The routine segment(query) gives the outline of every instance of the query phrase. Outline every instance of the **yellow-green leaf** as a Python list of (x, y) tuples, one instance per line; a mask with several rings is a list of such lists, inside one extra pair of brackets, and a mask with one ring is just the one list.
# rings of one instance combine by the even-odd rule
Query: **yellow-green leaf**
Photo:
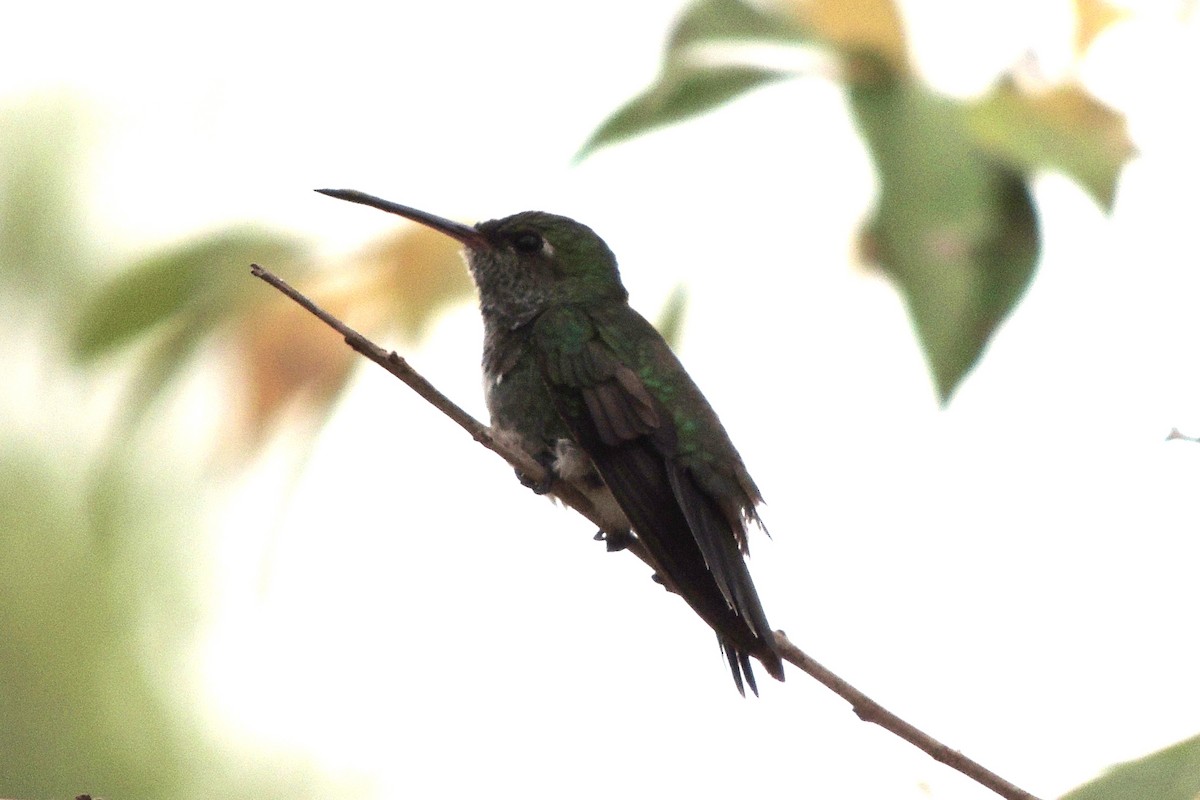
[(867, 229), (868, 248), (902, 293), (944, 403), (979, 357), (994, 330), (1013, 308), (1034, 274), (1039, 245), (1037, 217), (1022, 174), (982, 151), (969, 129), (963, 107), (910, 81), (894, 80), (850, 88), (851, 106), (877, 165), (880, 185), (877, 206)]
[(982, 144), (998, 156), (1030, 170), (1049, 169), (1062, 172), (1086, 189), (1096, 202), (1107, 211), (1112, 209), (1118, 179), (1124, 164), (1136, 154), (1123, 115), (1102, 103), (1077, 83), (1069, 83), (1041, 92), (1022, 91), (1010, 81), (1005, 81), (970, 107), (969, 121), (973, 132)]
[(1148, 800), (1194, 800), (1200, 796), (1200, 736), (1196, 736), (1143, 758), (1115, 766), (1101, 777), (1063, 796), (1060, 800), (1128, 800), (1144, 798)]

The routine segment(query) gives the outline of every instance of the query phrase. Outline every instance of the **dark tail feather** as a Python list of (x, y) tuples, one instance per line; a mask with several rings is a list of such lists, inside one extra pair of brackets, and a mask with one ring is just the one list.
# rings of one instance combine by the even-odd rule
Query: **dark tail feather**
[(713, 500), (700, 489), (686, 469), (665, 460), (652, 442), (641, 438), (618, 447), (595, 446), (586, 449), (647, 550), (653, 558), (666, 581), (675, 586), (683, 599), (716, 631), (738, 689), (744, 697), (747, 683), (756, 695), (758, 690), (749, 659), (752, 655), (762, 661), (769, 674), (783, 681), (782, 663), (773, 648), (772, 634), (738, 545), (737, 537)]
[(759, 695), (748, 653), (743, 652), (738, 652), (738, 660), (744, 674), (746, 681), (756, 697)]
[(759, 693), (753, 671), (749, 654), (726, 643), (718, 637), (718, 642), (721, 650), (728, 662), (737, 689), (742, 697), (746, 696), (745, 687), (748, 685), (753, 694), (757, 697)]
[[(735, 648), (728, 646), (718, 636), (718, 641), (720, 649), (727, 659), (737, 689), (743, 698), (746, 696), (741, 664), (738, 653)], [(758, 695), (757, 689), (751, 672), (747, 672), (750, 684), (756, 696)]]

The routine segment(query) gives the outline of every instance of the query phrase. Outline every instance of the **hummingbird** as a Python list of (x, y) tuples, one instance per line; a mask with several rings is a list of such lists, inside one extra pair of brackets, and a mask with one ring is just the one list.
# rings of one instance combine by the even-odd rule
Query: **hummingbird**
[(470, 226), (353, 190), (320, 189), (322, 194), (396, 214), (452, 237), (463, 245), (469, 270), (477, 289), (484, 326), (483, 367), (486, 401), (495, 435), (535, 457), (550, 477), (542, 484), (524, 477), (522, 481), (541, 493), (551, 492), (555, 478), (575, 488), (591, 501), (603, 524), (599, 535), (615, 550), (634, 536), (654, 560), (659, 581), (679, 594), (715, 632), (739, 692), (745, 697), (745, 685), (758, 694), (750, 658), (755, 657), (772, 677), (784, 681), (783, 665), (745, 561), (749, 527), (763, 527), (756, 509), (763, 499), (717, 416), (661, 335), (629, 303), (613, 252), (592, 229), (569, 218), (532, 210)]

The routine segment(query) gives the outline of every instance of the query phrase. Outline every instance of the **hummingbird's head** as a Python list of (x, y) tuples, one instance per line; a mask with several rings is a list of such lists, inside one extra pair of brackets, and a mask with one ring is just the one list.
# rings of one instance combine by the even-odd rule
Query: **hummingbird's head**
[(479, 223), (474, 228), (482, 241), (464, 241), (468, 265), (479, 290), (484, 311), (494, 310), (510, 315), (514, 312), (524, 315), (555, 304), (625, 299), (627, 294), (621, 282), (615, 257), (603, 240), (590, 228), (569, 218), (542, 212), (523, 212), (505, 218)]
[(509, 325), (519, 325), (550, 305), (626, 299), (627, 294), (620, 280), (615, 257), (602, 239), (590, 228), (569, 218), (542, 212), (526, 212), (469, 226), (352, 190), (317, 190), (324, 194), (388, 211), (435, 229), (461, 242), (464, 246), (469, 269), (480, 293), (480, 305), (484, 314)]

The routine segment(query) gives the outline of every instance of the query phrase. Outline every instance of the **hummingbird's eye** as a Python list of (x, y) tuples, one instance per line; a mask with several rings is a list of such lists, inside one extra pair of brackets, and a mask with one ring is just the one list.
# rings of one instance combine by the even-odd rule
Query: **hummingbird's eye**
[(517, 234), (512, 241), (515, 250), (521, 253), (530, 254), (541, 251), (543, 247), (543, 240), (541, 236), (534, 232), (527, 231)]

